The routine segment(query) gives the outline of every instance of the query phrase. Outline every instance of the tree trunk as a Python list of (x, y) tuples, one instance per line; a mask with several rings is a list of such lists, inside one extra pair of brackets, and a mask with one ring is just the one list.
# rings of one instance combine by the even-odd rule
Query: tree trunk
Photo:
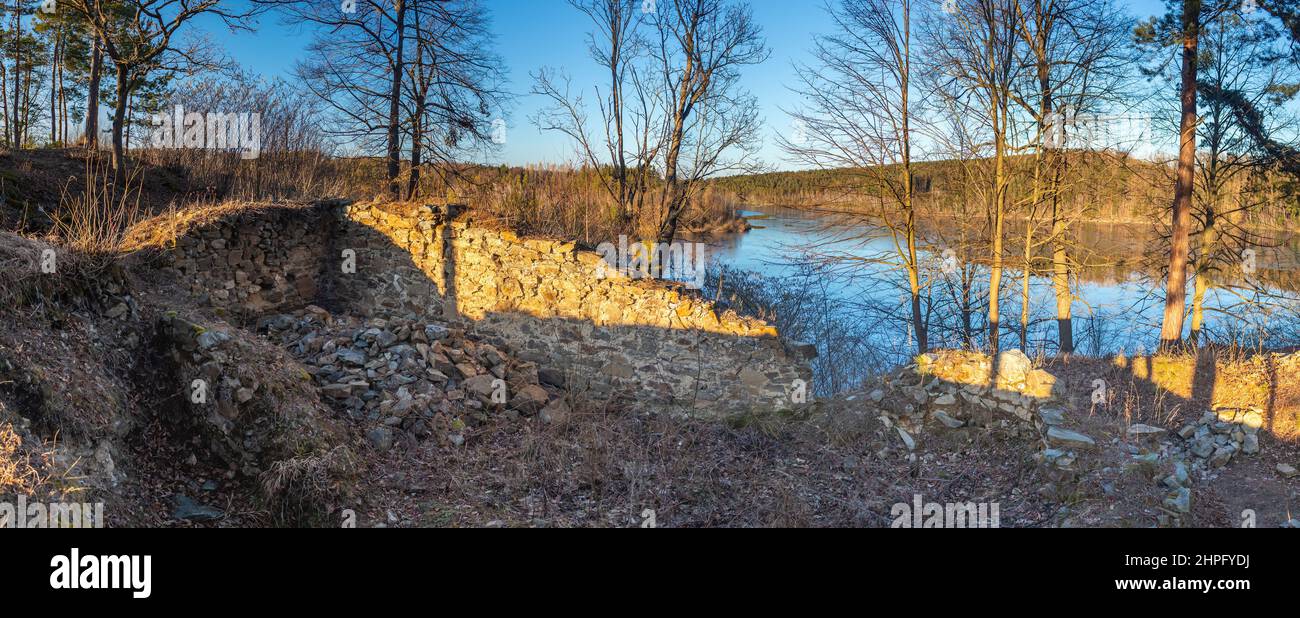
[(1180, 146), (1174, 197), (1170, 263), (1166, 291), (1166, 301), (1161, 332), (1161, 348), (1175, 347), (1181, 342), (1186, 314), (1186, 292), (1188, 260), (1190, 248), (1191, 202), (1194, 187), (1197, 111), (1196, 105), (1197, 87), (1197, 60), (1199, 37), (1200, 0), (1183, 0), (1183, 47), (1180, 90), (1181, 96)]
[(396, 0), (395, 5), (396, 37), (395, 62), (390, 93), (389, 122), (387, 140), (387, 176), (389, 196), (396, 200), (401, 198), (401, 189), (398, 177), (400, 172), (400, 101), (404, 64), (403, 60), (404, 48), (404, 34), (407, 4), (405, 0)]
[(680, 111), (675, 116), (668, 150), (665, 159), (665, 180), (664, 217), (658, 229), (657, 240), (662, 243), (671, 243), (676, 233), (681, 212), (685, 206), (685, 198), (682, 194), (677, 168), (684, 128), (684, 119)]
[(116, 182), (122, 182), (125, 177), (125, 163), (124, 133), (128, 104), (130, 95), (128, 74), (124, 66), (119, 65), (116, 72), (116, 98), (112, 126), (112, 164)]
[(12, 14), (13, 27), (11, 33), (14, 42), (13, 49), (13, 105), (11, 111), (11, 122), (12, 142), (11, 147), (17, 150), (21, 150), (23, 146), (23, 132), (21, 120), (22, 103), (21, 98), (22, 85), (21, 58), (21, 43), (22, 33), (21, 10), (14, 10)]
[(88, 81), (85, 126), (83, 138), (84, 145), (93, 151), (98, 148), (99, 128), (98, 124), (99, 116), (99, 94), (103, 60), (103, 52), (97, 39), (92, 42), (92, 53), (89, 80)]
[(904, 207), (906, 214), (906, 235), (907, 265), (910, 293), (912, 326), (916, 334), (918, 355), (928, 352), (928, 332), (923, 318), (920, 293), (920, 269), (917, 254), (917, 238), (914, 196), (914, 176), (911, 159), (910, 120), (910, 4), (905, 2), (902, 6), (902, 37), (901, 66), (899, 72), (899, 87), (900, 97), (902, 173)]
[[(1072, 329), (1072, 296), (1069, 285), (1069, 268), (1066, 250), (1066, 226), (1058, 195), (1054, 193), (1052, 200), (1053, 234), (1053, 253), (1052, 257), (1053, 275), (1053, 285), (1055, 293), (1059, 352), (1063, 355), (1068, 355), (1074, 352)], [(1059, 187), (1059, 169), (1054, 184)]]
[(58, 141), (57, 86), (57, 67), (60, 42), (57, 37), (52, 48), (50, 71), (51, 82), (49, 95), (50, 97), (50, 141), (52, 147), (56, 145)]
[(1218, 239), (1217, 218), (1215, 196), (1211, 194), (1205, 215), (1204, 228), (1196, 268), (1192, 306), (1192, 315), (1190, 339), (1193, 346), (1200, 346), (1204, 320), (1204, 300), (1211, 282), (1213, 258)]
[(411, 167), (407, 185), (406, 200), (413, 200), (417, 198), (419, 190), (419, 184), (421, 179), (423, 114), (425, 114), (423, 100), (417, 103), (417, 110), (412, 123), (412, 141), (410, 153), (411, 159), (410, 163)]
[(3, 62), (0, 62), (0, 119), (4, 119), (4, 128), (3, 141), (6, 146), (12, 147), (11, 128), (9, 118), (8, 88), (7, 85), (8, 74), (7, 69)]
[(976, 340), (973, 322), (975, 310), (972, 297), (973, 293), (973, 281), (968, 267), (962, 269), (961, 282), (961, 297), (960, 308), (963, 338), (966, 349), (971, 350), (976, 350)]
[(1000, 103), (994, 102), (995, 127), (1000, 127), (995, 132), (994, 190), (992, 194), (993, 225), (992, 236), (992, 250), (990, 274), (988, 320), (990, 353), (996, 355), (1000, 350), (1000, 290), (1003, 273), (1003, 241), (1006, 186), (1005, 153), (1005, 135), (1000, 129), (1003, 116)]

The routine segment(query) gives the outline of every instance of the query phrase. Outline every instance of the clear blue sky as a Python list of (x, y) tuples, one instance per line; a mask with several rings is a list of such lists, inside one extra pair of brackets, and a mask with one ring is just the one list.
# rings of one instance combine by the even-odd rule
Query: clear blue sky
[[(499, 51), (508, 69), (509, 90), (519, 96), (508, 118), (508, 138), (497, 158), (512, 165), (534, 162), (563, 162), (572, 159), (572, 149), (560, 135), (540, 133), (528, 120), (545, 102), (529, 93), (532, 83), (529, 74), (544, 66), (565, 69), (573, 78), (574, 87), (585, 86), (589, 89), (600, 77), (587, 55), (587, 34), (590, 22), (564, 0), (489, 0)], [(778, 167), (788, 167), (772, 136), (789, 129), (790, 120), (781, 110), (797, 103), (786, 87), (794, 82), (792, 63), (805, 60), (814, 35), (830, 31), (822, 0), (751, 0), (756, 21), (761, 25), (773, 55), (764, 65), (747, 68), (743, 85), (758, 97), (767, 126), (762, 160)], [(303, 58), (312, 33), (283, 25), (275, 14), (262, 16), (257, 32), (230, 34), (209, 21), (199, 25), (225, 44), (227, 51), (242, 65), (266, 76), (288, 76), (296, 62)], [(1129, 0), (1129, 12), (1143, 17), (1163, 12), (1162, 0)]]

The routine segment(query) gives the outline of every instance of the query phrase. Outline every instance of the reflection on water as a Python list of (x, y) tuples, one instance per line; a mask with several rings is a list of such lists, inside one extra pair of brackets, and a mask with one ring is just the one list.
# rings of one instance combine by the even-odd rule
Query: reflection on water
[[(894, 243), (887, 231), (859, 216), (766, 206), (743, 211), (753, 230), (712, 240), (711, 257), (726, 267), (762, 273), (779, 281), (801, 280), (807, 286), (810, 265), (816, 265), (818, 293), (836, 299), (841, 312), (888, 312), (892, 307), (900, 318), (891, 328), (882, 329), (879, 321), (871, 322), (877, 342), (905, 359), (911, 338), (902, 307), (907, 299), (904, 274), (897, 266)], [(1157, 269), (1145, 265), (1159, 263), (1160, 246), (1153, 233), (1127, 224), (1088, 224), (1077, 226), (1073, 259), (1086, 264), (1071, 283), (1076, 347), (1081, 353), (1098, 354), (1154, 348), (1163, 309), (1163, 280)], [(1294, 236), (1274, 237), (1281, 247), (1260, 253), (1258, 280), (1243, 281), (1244, 273), (1220, 273), (1215, 277), (1230, 284), (1208, 290), (1204, 334), (1219, 339), (1263, 338), (1265, 346), (1293, 345), (1280, 334), (1279, 320), (1292, 321), (1297, 288), (1286, 277), (1294, 275), (1298, 252)], [(952, 305), (952, 289), (960, 277), (944, 267), (944, 247), (960, 227), (952, 221), (934, 220), (919, 225), (925, 251), (919, 258), (926, 267), (927, 319), (931, 321), (931, 344), (935, 347), (961, 344), (954, 321), (959, 311), (943, 309), (945, 301)], [(1030, 286), (1030, 353), (1056, 353), (1055, 295), (1049, 278), (1033, 275)], [(1002, 288), (1004, 346), (1018, 343), (1022, 292), (1020, 272), (1008, 265)], [(964, 266), (976, 296), (987, 296), (987, 269), (979, 265)], [(1014, 248), (1025, 234), (1023, 225), (1009, 224), (1007, 241)], [(1015, 249), (1008, 248), (1008, 261), (1015, 263)]]

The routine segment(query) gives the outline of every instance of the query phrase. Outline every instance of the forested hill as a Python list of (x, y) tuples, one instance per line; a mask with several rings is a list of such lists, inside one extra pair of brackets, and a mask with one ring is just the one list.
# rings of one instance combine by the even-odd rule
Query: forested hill
[[(1162, 163), (1109, 152), (1074, 151), (1069, 153), (1063, 171), (1061, 202), (1089, 210), (1090, 216), (1112, 219), (1142, 219), (1164, 210), (1173, 183), (1172, 168)], [(844, 168), (846, 169), (783, 171), (723, 177), (713, 180), (714, 187), (744, 203), (759, 204), (810, 205), (820, 204), (853, 205), (871, 204), (881, 190), (878, 178), (900, 178), (902, 172)], [(992, 170), (992, 159), (953, 160), (914, 162), (916, 193), (922, 206), (945, 210), (958, 209), (963, 200), (968, 205), (980, 204)], [(1296, 183), (1280, 174), (1264, 173), (1257, 177), (1237, 181), (1232, 197), (1268, 203), (1260, 219), (1275, 220), (1284, 216), (1300, 214)], [(1009, 158), (1013, 204), (1029, 196), (1032, 189), (1034, 158), (1031, 154)]]

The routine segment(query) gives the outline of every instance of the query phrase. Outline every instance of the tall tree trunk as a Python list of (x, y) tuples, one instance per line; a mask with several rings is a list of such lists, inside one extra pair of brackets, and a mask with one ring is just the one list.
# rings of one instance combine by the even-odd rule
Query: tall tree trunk
[(902, 30), (901, 65), (899, 73), (901, 106), (901, 143), (904, 190), (904, 206), (906, 213), (906, 231), (908, 274), (911, 297), (911, 314), (913, 329), (916, 334), (918, 354), (924, 354), (929, 350), (927, 326), (923, 318), (920, 291), (919, 261), (917, 255), (917, 235), (914, 196), (914, 175), (911, 158), (910, 107), (910, 3), (905, 1), (902, 5)]
[(32, 94), (32, 83), (36, 72), (33, 67), (28, 67), (24, 76), (22, 92), (22, 103), (21, 108), (23, 112), (22, 121), (22, 134), (20, 140), (20, 144), (25, 144), (32, 140), (30, 135), (33, 121), (35, 119), (35, 115), (31, 98)]
[(99, 126), (99, 94), (103, 61), (103, 53), (99, 42), (96, 38), (92, 43), (92, 52), (89, 79), (87, 89), (87, 97), (85, 123), (83, 142), (88, 148), (94, 150), (98, 148)]
[(23, 125), (21, 121), (22, 106), (21, 95), (23, 81), (21, 67), (22, 62), (21, 49), (22, 27), (20, 5), (12, 13), (12, 26), (11, 35), (13, 39), (13, 99), (11, 113), (12, 146), (16, 151), (23, 148)]
[(611, 4), (611, 23), (609, 24), (611, 40), (609, 59), (611, 108), (610, 114), (614, 122), (616, 156), (614, 162), (616, 166), (615, 172), (618, 198), (616, 217), (618, 221), (626, 222), (630, 220), (629, 205), (631, 201), (627, 171), (623, 111), (623, 85), (619, 71), (622, 61), (622, 50), (624, 43), (622, 36), (623, 21), (631, 17), (624, 14), (626, 4)]
[(673, 130), (665, 160), (665, 196), (663, 200), (664, 208), (663, 219), (659, 227), (657, 235), (657, 241), (663, 243), (671, 243), (676, 234), (680, 215), (685, 206), (685, 197), (681, 188), (677, 167), (679, 158), (684, 127), (684, 119), (679, 111), (674, 119)]
[(59, 142), (58, 128), (58, 108), (57, 104), (58, 62), (60, 52), (61, 38), (56, 36), (51, 55), (50, 76), (50, 134), (51, 147)]
[(990, 274), (988, 319), (990, 353), (996, 355), (1000, 350), (1000, 291), (1003, 274), (1003, 242), (1006, 188), (1005, 135), (1002, 129), (1005, 116), (1000, 102), (993, 102), (995, 134), (994, 189), (992, 196), (993, 225), (992, 236), (992, 250)]
[(1021, 350), (1029, 350), (1028, 337), (1031, 303), (1031, 286), (1033, 251), (1033, 220), (1032, 215), (1026, 223), (1025, 245), (1023, 255), (1024, 268), (1021, 279), (1021, 294), (1022, 298), (1020, 319), (1018, 336)]
[(398, 178), (400, 171), (400, 103), (404, 66), (403, 56), (404, 52), (405, 26), (407, 4), (406, 0), (395, 0), (396, 39), (395, 62), (390, 92), (389, 121), (387, 140), (387, 171), (388, 191), (391, 198), (396, 200), (401, 198), (401, 189)]
[(1067, 252), (1066, 221), (1061, 205), (1058, 189), (1061, 181), (1061, 171), (1059, 167), (1054, 170), (1052, 205), (1053, 246), (1052, 251), (1053, 283), (1055, 296), (1058, 331), (1058, 345), (1060, 354), (1067, 355), (1074, 353), (1072, 321), (1072, 305), (1073, 299), (1070, 289), (1070, 276)]
[(125, 155), (124, 132), (130, 95), (129, 86), (129, 78), (126, 68), (119, 64), (116, 73), (116, 98), (112, 126), (112, 164), (116, 181), (121, 183), (125, 178)]
[(410, 163), (411, 167), (407, 185), (406, 196), (407, 201), (417, 199), (421, 177), (423, 131), (423, 119), (425, 112), (423, 97), (417, 102), (416, 113), (412, 121), (412, 142), (410, 152), (411, 159)]
[(1190, 249), (1191, 203), (1194, 187), (1197, 111), (1196, 103), (1197, 89), (1197, 60), (1199, 37), (1200, 0), (1183, 0), (1183, 46), (1180, 90), (1181, 98), (1180, 147), (1174, 198), (1172, 207), (1173, 215), (1170, 262), (1166, 291), (1166, 301), (1161, 332), (1161, 347), (1175, 347), (1181, 342), (1186, 314), (1186, 290), (1188, 261)]
[(60, 130), (60, 141), (65, 147), (68, 143), (68, 126), (67, 95), (64, 78), (65, 74), (65, 70), (64, 64), (60, 61), (58, 73), (58, 91)]
[(960, 282), (961, 288), (960, 307), (963, 341), (967, 350), (976, 350), (976, 340), (973, 322), (975, 311), (973, 296), (973, 278), (968, 267), (963, 267)]
[(12, 129), (9, 112), (8, 91), (7, 81), (8, 79), (8, 72), (5, 64), (0, 60), (0, 117), (3, 121), (4, 126), (3, 141), (5, 146), (12, 147), (13, 141), (11, 135)]

